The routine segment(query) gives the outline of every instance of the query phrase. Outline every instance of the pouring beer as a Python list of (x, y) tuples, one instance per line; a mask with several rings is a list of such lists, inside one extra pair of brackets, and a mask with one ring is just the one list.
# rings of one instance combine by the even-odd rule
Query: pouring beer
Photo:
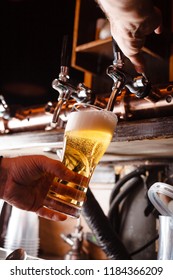
[(117, 118), (114, 113), (88, 104), (78, 104), (74, 106), (74, 110), (70, 113), (68, 121), (66, 125), (64, 136), (63, 155), (62, 161), (67, 168), (88, 178), (87, 184), (81, 181), (80, 186), (70, 182), (62, 180), (56, 177), (53, 181), (46, 198), (48, 207), (52, 209), (70, 216), (78, 218), (80, 215), (82, 207), (86, 199), (86, 194), (89, 182), (93, 173), (95, 168), (106, 151), (112, 139), (117, 123)]

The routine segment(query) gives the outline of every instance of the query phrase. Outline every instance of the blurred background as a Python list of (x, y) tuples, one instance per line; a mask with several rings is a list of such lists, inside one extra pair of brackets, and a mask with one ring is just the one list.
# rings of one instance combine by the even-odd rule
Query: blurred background
[[(71, 51), (72, 39), (75, 5), (75, 0), (64, 0), (60, 2), (56, 0), (47, 0), (43, 1), (39, 0), (8, 0), (0, 2), (0, 94), (3, 94), (8, 104), (32, 105), (45, 103), (48, 100), (57, 100), (57, 96), (51, 86), (52, 80), (58, 76), (60, 68), (60, 64), (62, 41), (65, 35), (69, 35), (69, 55)], [(73, 69), (73, 76), (80, 75), (78, 71)]]

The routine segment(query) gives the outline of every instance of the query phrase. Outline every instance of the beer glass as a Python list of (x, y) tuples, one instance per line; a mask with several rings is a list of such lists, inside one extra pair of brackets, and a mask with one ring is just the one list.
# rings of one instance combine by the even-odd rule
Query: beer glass
[(56, 177), (53, 181), (46, 198), (44, 205), (54, 210), (76, 218), (80, 216), (82, 206), (85, 201), (88, 184), (95, 168), (110, 144), (117, 124), (117, 118), (114, 113), (88, 104), (77, 104), (73, 106), (72, 111), (69, 115), (64, 134), (63, 156), (62, 161), (67, 168), (88, 178), (88, 183), (84, 185), (82, 181), (80, 185), (77, 185), (71, 182), (62, 180)]

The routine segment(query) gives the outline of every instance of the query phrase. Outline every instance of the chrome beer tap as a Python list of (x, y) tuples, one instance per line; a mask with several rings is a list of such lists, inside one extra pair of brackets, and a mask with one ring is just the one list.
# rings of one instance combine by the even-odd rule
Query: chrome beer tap
[(54, 110), (53, 118), (51, 123), (55, 124), (59, 121), (58, 120), (63, 104), (68, 103), (69, 99), (73, 99), (77, 102), (81, 102), (90, 103), (93, 97), (90, 89), (86, 87), (83, 83), (76, 83), (70, 79), (69, 74), (68, 60), (67, 47), (67, 39), (65, 36), (63, 43), (61, 58), (61, 65), (60, 69), (59, 78), (58, 79), (54, 79), (52, 83), (52, 87), (57, 91), (59, 92), (59, 95), (57, 104)]
[(3, 95), (0, 95), (0, 118), (2, 117), (4, 119), (9, 119), (11, 116), (10, 108), (9, 108), (8, 104), (7, 104), (5, 99)]
[(76, 224), (74, 232), (70, 233), (66, 235), (62, 233), (61, 232), (61, 237), (65, 242), (71, 246), (71, 248), (66, 254), (64, 257), (65, 260), (81, 260), (88, 259), (88, 257), (87, 253), (83, 250), (83, 246), (84, 236), (83, 228), (81, 225), (81, 220), (79, 217), (76, 221), (77, 224)]
[(123, 55), (119, 47), (113, 38), (113, 49), (114, 59), (113, 64), (108, 67), (106, 71), (107, 75), (111, 77), (112, 78), (114, 83), (113, 82), (112, 92), (109, 99), (107, 106), (107, 110), (113, 111), (114, 106), (118, 95), (121, 95), (121, 91), (125, 86), (131, 93), (135, 94), (137, 98), (144, 98), (149, 100), (153, 102), (157, 102), (159, 99), (158, 93), (153, 90), (152, 89), (151, 84), (147, 77), (146, 77), (145, 73), (143, 73), (139, 76), (133, 77), (128, 73), (126, 73), (123, 69), (124, 64), (123, 59)]
[(60, 112), (63, 104), (67, 103), (70, 98), (72, 98), (76, 100), (78, 102), (83, 102), (87, 103), (91, 101), (92, 99), (92, 97), (91, 90), (81, 83), (79, 83), (75, 85), (73, 81), (71, 81), (68, 75), (68, 67), (61, 66), (61, 71), (59, 75), (59, 79), (54, 79), (52, 83), (52, 87), (59, 92), (59, 95), (57, 104), (54, 110), (53, 118), (52, 121), (53, 123), (57, 123)]

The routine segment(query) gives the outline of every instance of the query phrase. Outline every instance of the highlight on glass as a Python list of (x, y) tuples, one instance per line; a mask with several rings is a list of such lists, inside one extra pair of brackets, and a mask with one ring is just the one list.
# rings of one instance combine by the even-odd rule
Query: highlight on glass
[(72, 182), (62, 180), (56, 177), (53, 181), (50, 187), (44, 203), (44, 206), (73, 217), (78, 218), (81, 213), (81, 209), (86, 199), (86, 193), (90, 180), (95, 168), (106, 151), (111, 141), (114, 134), (117, 123), (117, 118), (114, 113), (89, 104), (77, 104), (73, 106), (72, 111), (69, 115), (68, 121), (66, 125), (64, 136), (63, 155), (62, 161), (67, 168), (88, 178), (87, 183), (82, 180), (78, 186)]

